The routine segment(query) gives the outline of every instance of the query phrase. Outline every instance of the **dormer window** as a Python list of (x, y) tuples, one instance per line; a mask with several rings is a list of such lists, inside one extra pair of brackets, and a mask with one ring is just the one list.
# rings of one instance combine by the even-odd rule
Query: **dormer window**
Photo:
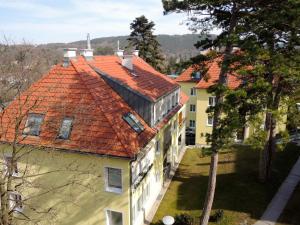
[(29, 114), (25, 126), (25, 130), (24, 128), (23, 134), (26, 135), (39, 136), (40, 132), (41, 123), (42, 123), (44, 116), (45, 115), (39, 114)]
[(193, 79), (201, 79), (201, 72), (199, 71), (194, 71), (194, 73), (193, 71), (191, 75)]
[(172, 107), (174, 107), (176, 105), (175, 96), (174, 94), (172, 97)]
[(65, 140), (69, 139), (72, 128), (73, 120), (73, 118), (67, 117), (69, 118), (64, 118), (61, 125), (58, 137), (59, 139), (63, 139)]
[(129, 112), (130, 113), (126, 113), (123, 117), (123, 118), (137, 133), (141, 133), (144, 129), (144, 127), (141, 123), (133, 114)]

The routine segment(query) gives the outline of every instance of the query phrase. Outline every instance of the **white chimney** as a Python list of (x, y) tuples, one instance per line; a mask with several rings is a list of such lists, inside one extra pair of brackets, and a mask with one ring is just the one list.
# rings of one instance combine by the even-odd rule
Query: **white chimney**
[(138, 57), (139, 55), (139, 50), (133, 50), (132, 54)]
[(131, 72), (133, 69), (133, 64), (132, 59), (133, 61), (133, 55), (125, 55), (122, 59), (122, 66), (123, 66), (130, 70)]
[(76, 56), (77, 48), (66, 48), (62, 51), (64, 51), (63, 55), (64, 57), (63, 62), (63, 66), (65, 67), (69, 66), (69, 63), (71, 59), (76, 59)]
[(123, 57), (124, 53), (123, 55), (124, 52), (125, 51), (120, 49), (120, 44), (118, 39), (117, 46), (117, 51), (115, 51), (115, 55), (120, 56), (118, 57)]
[(93, 49), (91, 48), (90, 37), (89, 32), (87, 35), (87, 48), (85, 49), (81, 49), (80, 51), (80, 55), (85, 57), (86, 60), (92, 60), (93, 58)]

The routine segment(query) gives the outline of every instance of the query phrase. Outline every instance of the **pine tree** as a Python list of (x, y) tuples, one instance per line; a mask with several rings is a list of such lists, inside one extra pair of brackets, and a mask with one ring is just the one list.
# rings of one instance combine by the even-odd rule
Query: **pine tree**
[[(277, 0), (263, 1), (259, 0), (249, 1), (238, 0), (234, 1), (210, 0), (190, 0), (186, 1), (166, 0), (162, 2), (166, 12), (188, 12), (190, 19), (189, 25), (192, 30), (207, 33), (217, 26), (223, 30), (216, 40), (209, 40), (199, 41), (195, 46), (204, 48), (215, 47), (226, 47), (222, 55), (221, 70), (218, 83), (211, 88), (209, 92), (214, 92), (216, 97), (216, 106), (207, 111), (213, 113), (214, 119), (212, 135), (208, 136), (211, 146), (212, 154), (208, 188), (201, 220), (202, 225), (207, 224), (213, 201), (216, 182), (216, 174), (219, 149), (225, 144), (230, 137), (250, 120), (259, 115), (266, 109), (265, 135), (264, 148), (261, 166), (263, 173), (263, 179), (269, 176), (275, 145), (275, 131), (279, 109), (280, 101), (285, 96), (292, 94), (294, 89), (294, 83), (299, 83), (299, 52), (295, 47), (299, 42), (299, 1), (295, 0), (283, 1)], [(229, 90), (226, 86), (226, 78), (228, 73), (235, 72), (243, 81), (241, 87), (237, 90)], [(231, 54), (234, 45), (241, 47), (241, 51), (237, 54)]]
[[(203, 49), (207, 49), (213, 47), (226, 47), (222, 55), (215, 54), (221, 60), (220, 64), (221, 70), (220, 70), (218, 82), (210, 88), (209, 92), (213, 92), (216, 97), (216, 103), (215, 107), (209, 108), (207, 112), (213, 114), (213, 125), (212, 134), (208, 136), (207, 141), (211, 143), (211, 160), (208, 185), (205, 201), (201, 218), (201, 225), (207, 225), (212, 207), (213, 203), (216, 185), (216, 180), (218, 160), (218, 152), (224, 144), (227, 136), (231, 136), (230, 131), (226, 132), (223, 128), (221, 115), (223, 115), (224, 97), (228, 89), (227, 84), (227, 77), (230, 67), (233, 55), (233, 48), (238, 38), (236, 34), (238, 26), (243, 26), (244, 21), (243, 19), (247, 14), (247, 10), (253, 6), (246, 1), (199, 0), (181, 1), (174, 0), (170, 1), (164, 0), (163, 5), (166, 13), (171, 12), (188, 12), (190, 16), (190, 28), (195, 31), (200, 30), (202, 34), (206, 34), (208, 37), (208, 32), (212, 30), (216, 26), (222, 27), (223, 31), (214, 41), (207, 38), (198, 42), (195, 46)], [(200, 57), (203, 59), (208, 60), (204, 57)]]
[[(261, 154), (259, 170), (259, 178), (263, 183), (271, 178), (272, 164), (276, 147), (276, 127), (281, 117), (282, 107), (289, 108), (287, 98), (292, 98), (300, 81), (300, 74), (299, 67), (300, 59), (299, 50), (295, 47), (300, 45), (299, 31), (300, 23), (300, 2), (291, 0), (290, 1), (270, 0), (270, 1), (257, 2), (255, 16), (247, 18), (247, 23), (239, 31), (243, 38), (239, 41), (239, 45), (243, 53), (239, 57), (240, 66), (248, 69), (241, 69), (246, 76), (244, 78), (245, 82), (244, 87), (249, 92), (245, 93), (245, 97), (241, 102), (249, 118), (258, 117), (263, 113), (265, 114), (264, 123), (264, 144)], [(235, 109), (238, 104), (234, 103)]]
[(139, 56), (156, 69), (161, 72), (164, 72), (165, 68), (164, 62), (164, 58), (162, 54), (160, 49), (160, 45), (157, 40), (155, 35), (153, 33), (155, 25), (153, 21), (149, 21), (144, 15), (136, 18), (130, 25), (131, 32), (130, 37), (126, 40), (128, 40), (129, 44), (128, 48), (133, 47), (139, 50)]

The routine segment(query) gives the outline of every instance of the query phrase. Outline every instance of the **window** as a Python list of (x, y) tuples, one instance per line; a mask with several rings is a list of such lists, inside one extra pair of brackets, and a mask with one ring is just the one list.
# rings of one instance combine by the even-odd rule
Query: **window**
[(138, 211), (142, 211), (142, 207), (143, 203), (142, 194), (138, 199)]
[(169, 98), (167, 102), (168, 106), (167, 105), (168, 109), (168, 113), (170, 111), (172, 107), (171, 104), (171, 100)]
[(10, 192), (9, 195), (9, 206), (10, 210), (21, 212), (22, 212), (23, 208), (22, 198), (20, 194), (15, 192)]
[(172, 106), (173, 108), (176, 104), (175, 97), (173, 94), (172, 99)]
[(156, 142), (155, 151), (158, 155), (160, 152), (160, 140), (157, 140)]
[(176, 130), (177, 128), (177, 121), (176, 119), (173, 123), (173, 130)]
[(122, 173), (121, 169), (113, 168), (106, 167), (106, 191), (118, 193), (121, 193), (122, 191)]
[(178, 93), (176, 93), (175, 97), (176, 105), (177, 105), (179, 101), (178, 97)]
[(213, 124), (213, 117), (212, 116), (208, 116), (207, 123), (208, 126), (212, 126)]
[(194, 71), (194, 73), (193, 71), (191, 75), (193, 79), (201, 79), (201, 72), (199, 71)]
[(195, 112), (196, 110), (196, 105), (192, 104), (190, 106), (190, 112)]
[(13, 159), (11, 155), (5, 155), (4, 158), (4, 173), (7, 175), (18, 176), (18, 171), (17, 162), (15, 161), (13, 161)]
[(216, 97), (215, 96), (211, 96), (210, 98), (209, 96), (209, 100), (208, 98), (209, 102), (208, 105), (211, 106), (215, 106), (216, 101), (215, 103)]
[(44, 117), (44, 115), (38, 114), (29, 114), (25, 126), (25, 130), (24, 128), (23, 134), (28, 135), (39, 136), (40, 132), (40, 127)]
[(195, 96), (196, 94), (196, 89), (195, 88), (191, 88), (190, 90), (190, 94), (191, 96)]
[(190, 125), (189, 127), (194, 128), (195, 128), (195, 120), (190, 120), (189, 126)]
[(60, 139), (69, 139), (72, 127), (73, 119), (71, 118), (64, 118), (61, 125), (58, 137)]
[(123, 222), (122, 213), (110, 210), (107, 210), (107, 225), (123, 225)]
[(180, 147), (182, 143), (182, 139), (181, 134), (178, 138), (178, 144)]
[(123, 117), (123, 118), (137, 133), (141, 133), (144, 129), (144, 127), (141, 123), (133, 114), (129, 112), (130, 113), (126, 113)]

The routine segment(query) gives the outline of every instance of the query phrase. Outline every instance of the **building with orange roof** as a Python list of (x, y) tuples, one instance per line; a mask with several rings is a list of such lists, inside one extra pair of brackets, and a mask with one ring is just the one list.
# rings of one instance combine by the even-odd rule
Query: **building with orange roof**
[[(12, 177), (14, 186), (9, 192), (11, 210), (15, 218), (23, 219), (29, 225), (29, 219), (40, 224), (96, 224), (119, 225), (139, 225), (144, 223), (144, 219), (150, 211), (171, 171), (179, 162), (185, 148), (185, 105), (189, 97), (183, 93), (177, 82), (158, 72), (139, 57), (136, 51), (131, 55), (123, 55), (123, 51), (119, 50), (112, 56), (94, 56), (88, 40), (88, 48), (80, 51), (79, 56), (76, 49), (64, 49), (64, 63), (53, 66), (50, 71), (6, 107), (1, 113), (0, 136), (2, 157), (2, 162), (6, 167), (4, 175)], [(11, 165), (14, 169), (14, 174), (10, 173)], [(22, 186), (17, 182), (22, 178)], [(51, 212), (46, 214), (40, 212)]]
[[(206, 137), (206, 133), (210, 134), (212, 132), (213, 118), (206, 113), (207, 108), (215, 105), (215, 96), (207, 92), (207, 89), (218, 82), (219, 79), (221, 56), (211, 61), (204, 62), (205, 70), (198, 65), (192, 65), (182, 72), (175, 80), (181, 87), (181, 89), (189, 98), (186, 109), (187, 144), (203, 146), (207, 146)], [(236, 135), (235, 142), (242, 142), (250, 136), (255, 129), (249, 125), (245, 125)], [(242, 82), (239, 78), (237, 74), (229, 74), (227, 77), (227, 86), (231, 89), (235, 89), (239, 87)], [(286, 126), (284, 121), (277, 125), (277, 131), (284, 131)]]

